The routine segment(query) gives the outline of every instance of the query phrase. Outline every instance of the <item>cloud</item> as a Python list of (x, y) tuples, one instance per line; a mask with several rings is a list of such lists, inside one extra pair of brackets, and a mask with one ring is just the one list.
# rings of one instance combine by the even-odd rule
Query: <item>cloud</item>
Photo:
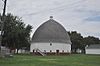
[(3, 9), (3, 2), (4, 1), (0, 0), (0, 13), (2, 13)]
[(99, 22), (100, 20), (100, 11), (94, 10), (87, 10), (79, 9), (81, 10), (76, 10), (76, 12), (81, 13), (82, 16), (83, 14), (83, 21), (92, 22)]
[[(88, 32), (84, 32), (86, 33), (81, 33), (84, 37), (91, 36), (97, 37), (100, 36), (100, 31), (99, 33), (93, 32), (95, 33)], [(100, 38), (99, 37), (99, 39), (100, 39)]]
[(89, 21), (96, 22), (100, 22), (100, 15), (96, 15), (98, 16), (92, 16), (85, 19), (85, 21)]
[[(34, 29), (33, 27), (33, 34), (34, 32), (39, 26), (40, 25), (49, 19), (49, 16), (53, 15), (55, 20), (56, 20), (63, 25), (66, 29), (66, 30), (70, 31), (75, 30), (81, 33), (85, 36), (85, 33), (88, 33), (88, 36), (91, 32), (91, 35), (97, 35), (93, 33), (95, 32), (96, 33), (100, 32), (100, 30), (98, 28), (100, 27), (99, 23), (100, 19), (99, 20), (100, 16), (99, 17), (100, 13), (100, 0), (8, 0), (7, 5), (7, 10), (8, 14), (10, 12), (15, 15), (23, 18), (23, 20), (26, 24), (30, 24), (33, 25)], [(0, 12), (2, 11), (1, 6), (2, 3), (1, 0), (0, 1)], [(99, 34), (98, 37), (100, 37)], [(92, 20), (92, 24), (91, 22)]]

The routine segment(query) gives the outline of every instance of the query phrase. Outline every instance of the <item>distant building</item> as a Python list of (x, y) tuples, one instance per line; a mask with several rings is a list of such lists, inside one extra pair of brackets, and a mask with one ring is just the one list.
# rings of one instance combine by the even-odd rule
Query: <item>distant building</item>
[(1, 46), (1, 48), (0, 52), (2, 57), (11, 57), (14, 56), (10, 53), (10, 49), (4, 46)]
[(87, 46), (86, 49), (86, 54), (100, 54), (100, 44), (94, 44)]
[(42, 54), (45, 53), (71, 53), (71, 43), (70, 38), (64, 27), (53, 19), (52, 15), (50, 18), (50, 19), (41, 25), (40, 26), (35, 32), (32, 38), (32, 40), (30, 48), (30, 52), (34, 52), (33, 53), (38, 51), (39, 52)]

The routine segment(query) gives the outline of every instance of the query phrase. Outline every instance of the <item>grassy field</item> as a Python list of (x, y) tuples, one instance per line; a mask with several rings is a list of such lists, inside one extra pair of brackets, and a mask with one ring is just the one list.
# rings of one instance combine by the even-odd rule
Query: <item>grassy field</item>
[(43, 56), (45, 57), (41, 56), (37, 56), (25, 55), (14, 55), (14, 57), (12, 58), (0, 58), (0, 66), (100, 66), (100, 55), (88, 55), (76, 54), (76, 55), (62, 56)]

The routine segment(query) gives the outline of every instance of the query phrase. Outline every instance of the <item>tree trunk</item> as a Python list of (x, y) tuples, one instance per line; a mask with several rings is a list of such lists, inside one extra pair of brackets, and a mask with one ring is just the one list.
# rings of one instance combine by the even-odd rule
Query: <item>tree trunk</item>
[(19, 50), (20, 49), (17, 49), (17, 55)]
[(86, 53), (85, 49), (86, 48), (82, 49), (82, 54), (85, 54)]

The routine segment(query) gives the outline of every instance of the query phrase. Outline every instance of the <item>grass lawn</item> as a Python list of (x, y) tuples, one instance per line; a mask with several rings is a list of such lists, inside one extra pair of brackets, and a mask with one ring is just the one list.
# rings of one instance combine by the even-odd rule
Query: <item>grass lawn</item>
[(0, 58), (0, 66), (100, 66), (100, 55), (89, 55), (75, 54), (76, 55), (62, 56), (43, 56), (45, 57), (41, 56), (37, 56), (25, 55), (14, 55), (14, 57), (12, 58)]

